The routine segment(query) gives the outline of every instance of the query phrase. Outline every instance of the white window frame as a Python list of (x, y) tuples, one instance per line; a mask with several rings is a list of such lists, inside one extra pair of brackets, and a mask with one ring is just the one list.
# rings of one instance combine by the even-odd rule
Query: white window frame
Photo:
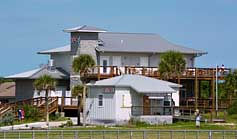
[[(103, 94), (99, 94), (98, 97), (98, 107), (103, 107), (104, 105), (104, 95)], [(100, 96), (102, 96), (102, 100), (100, 100)], [(100, 101), (102, 101), (102, 105), (100, 105)]]

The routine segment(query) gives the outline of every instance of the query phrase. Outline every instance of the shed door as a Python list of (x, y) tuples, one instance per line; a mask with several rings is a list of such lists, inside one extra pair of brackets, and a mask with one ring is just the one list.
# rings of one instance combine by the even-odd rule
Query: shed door
[(150, 109), (151, 111), (150, 104), (150, 98), (149, 100), (148, 96), (143, 96), (143, 115), (150, 115), (151, 113), (151, 112)]
[(148, 57), (140, 57), (140, 66), (148, 67)]

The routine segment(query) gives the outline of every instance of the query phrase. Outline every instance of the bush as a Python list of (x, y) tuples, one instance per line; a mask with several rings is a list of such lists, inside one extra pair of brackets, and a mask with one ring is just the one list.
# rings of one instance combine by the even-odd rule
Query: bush
[(66, 126), (68, 127), (73, 126), (73, 124), (72, 120), (68, 120), (70, 121), (67, 121)]
[(229, 115), (237, 114), (237, 101), (234, 101), (230, 107), (229, 107), (227, 111)]
[(15, 116), (13, 112), (11, 111), (7, 111), (9, 112), (5, 112), (7, 113), (2, 117), (1, 122), (1, 124), (6, 125), (13, 125), (14, 120)]
[(24, 105), (23, 107), (25, 114), (25, 119), (28, 120), (37, 121), (41, 118), (40, 114), (41, 115), (38, 109), (38, 108), (35, 107), (31, 105)]

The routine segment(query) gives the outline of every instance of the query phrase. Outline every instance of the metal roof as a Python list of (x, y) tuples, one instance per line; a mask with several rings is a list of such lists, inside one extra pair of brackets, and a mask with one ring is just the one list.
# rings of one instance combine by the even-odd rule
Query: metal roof
[(5, 98), (10, 97), (15, 97), (15, 91), (16, 85), (15, 87), (15, 82), (6, 82), (1, 84), (0, 85), (0, 97), (2, 98), (3, 97), (7, 97)]
[(41, 67), (43, 68), (39, 68), (32, 70), (28, 71), (13, 75), (11, 75), (4, 78), (13, 79), (36, 79), (43, 75), (50, 75), (52, 78), (57, 79), (69, 79), (70, 75), (67, 72), (60, 68), (50, 69), (47, 67)]
[[(101, 41), (103, 45), (99, 45), (97, 48), (98, 51), (105, 52), (120, 52), (141, 53), (163, 53), (167, 51), (173, 50), (174, 51), (178, 51), (184, 54), (193, 54), (199, 56), (208, 53), (203, 51), (190, 48), (174, 44), (164, 39), (158, 35), (156, 34), (135, 33), (119, 33), (106, 32), (102, 33), (99, 33), (99, 38)], [(42, 54), (46, 54), (64, 52), (70, 52), (71, 50), (70, 45), (66, 46), (52, 49), (40, 52), (38, 53)]]
[(56, 53), (69, 52), (71, 51), (71, 49), (70, 45), (66, 45), (66, 46), (55, 48), (43, 51), (39, 52), (37, 53), (39, 54), (45, 54)]
[(97, 80), (94, 84), (92, 83), (86, 84), (89, 86), (106, 86), (125, 87), (130, 87), (136, 91), (140, 93), (174, 93), (177, 91), (173, 89), (176, 88), (182, 87), (182, 85), (177, 84), (165, 81), (152, 78), (140, 75), (129, 75), (125, 74), (127, 75), (123, 75), (111, 78), (98, 81)]
[(104, 33), (99, 33), (99, 37), (103, 42), (103, 46), (98, 46), (99, 50), (103, 51), (104, 52), (124, 52), (151, 53), (163, 53), (167, 51), (173, 50), (174, 51), (178, 51), (184, 54), (205, 54), (207, 53), (199, 50), (198, 50), (174, 44), (164, 39), (160, 36), (156, 34), (134, 33), (115, 33), (108, 32)]
[(68, 33), (75, 32), (99, 32), (97, 33), (102, 32), (106, 32), (106, 30), (99, 28), (91, 26), (83, 25), (84, 26), (73, 27), (75, 28), (64, 29), (63, 31)]

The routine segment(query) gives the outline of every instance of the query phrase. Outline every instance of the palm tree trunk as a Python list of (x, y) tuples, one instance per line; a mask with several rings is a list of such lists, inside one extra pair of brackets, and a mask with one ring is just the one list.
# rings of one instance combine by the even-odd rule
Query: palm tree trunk
[(87, 84), (83, 83), (83, 126), (87, 125), (86, 124), (86, 85)]
[(46, 115), (46, 124), (48, 128), (49, 126), (49, 118), (48, 105), (48, 90), (46, 90), (45, 97), (46, 113), (45, 111)]

